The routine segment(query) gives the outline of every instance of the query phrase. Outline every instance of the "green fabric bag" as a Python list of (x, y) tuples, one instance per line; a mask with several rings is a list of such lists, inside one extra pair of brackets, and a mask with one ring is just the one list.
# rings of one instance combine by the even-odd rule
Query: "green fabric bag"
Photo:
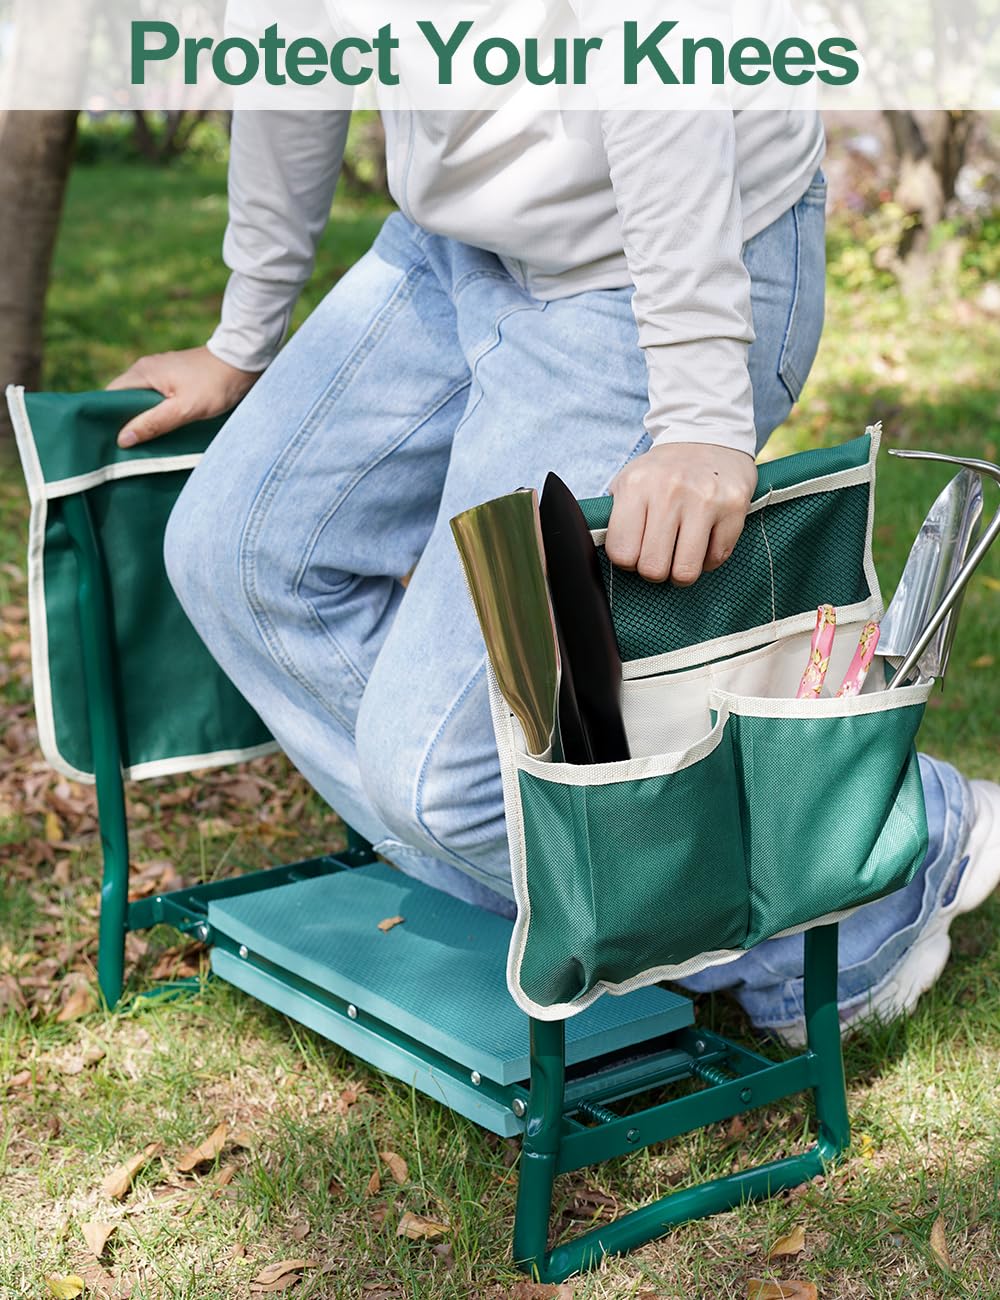
[(64, 502), (84, 493), (109, 583), (114, 634), (108, 653), (115, 656), (115, 679), (123, 728), (121, 739), (126, 775), (134, 780), (242, 760), (275, 750), (266, 728), (209, 654), (172, 593), (161, 554), (166, 520), (188, 476), (223, 421), (193, 423), (163, 438), (127, 451), (118, 448), (115, 435), (128, 420), (162, 399), (150, 392), (106, 392), (75, 394), (29, 394), (12, 387), (7, 395), (31, 505), (28, 563), (33, 682), (40, 743), (47, 762), (73, 780), (92, 782), (94, 769), (77, 610), (77, 560), (64, 518)]
[(611, 506), (608, 497), (584, 503), (604, 572), (624, 663), (623, 710), (632, 756), (628, 761), (592, 766), (547, 762), (528, 755), (519, 726), (491, 679), (491, 699), (500, 756), (518, 916), (508, 960), (508, 983), (518, 1005), (541, 1019), (558, 1019), (580, 1012), (604, 992), (620, 993), (725, 962), (766, 938), (830, 921), (909, 882), (926, 853), (927, 829), (914, 740), (931, 686), (886, 691), (883, 662), (877, 657), (861, 696), (798, 701), (794, 696), (807, 659), (818, 604), (835, 604), (839, 625), (828, 680), (839, 685), (865, 623), (883, 612), (871, 551), (877, 429), (839, 448), (796, 455), (764, 466), (743, 535), (728, 564), (685, 589), (611, 571), (602, 547)]

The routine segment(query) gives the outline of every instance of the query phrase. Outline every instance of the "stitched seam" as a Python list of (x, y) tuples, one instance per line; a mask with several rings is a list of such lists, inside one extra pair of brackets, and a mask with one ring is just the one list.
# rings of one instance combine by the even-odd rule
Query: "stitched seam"
[[(294, 436), (269, 471), (250, 509), (240, 542), (239, 569), (241, 586), (255, 625), (272, 659), (344, 726), (351, 727), (346, 719), (297, 667), (285, 648), (259, 594), (255, 544), (280, 487), (287, 479), (293, 466), (316, 430), (320, 419), (343, 393), (399, 312), (412, 297), (419, 280), (430, 272), (428, 265), (424, 262), (411, 267), (336, 375), (308, 413)], [(353, 673), (353, 665), (347, 662), (347, 666)]]
[(778, 376), (793, 404), (798, 400), (786, 378), (786, 374), (800, 392), (803, 385), (789, 356), (789, 342), (794, 323), (800, 295), (801, 255), (801, 231), (797, 204), (791, 209), (791, 213), (795, 232), (795, 249), (793, 291), (778, 363)]
[[(306, 612), (312, 626), (335, 648), (362, 688), (366, 685), (367, 679), (329, 627), (321, 618), (314, 604), (302, 591), (305, 576), (322, 532), (353, 491), (377, 468), (417, 432), (450, 401), (469, 386), (469, 380), (464, 380), (452, 389), (416, 423), (385, 448), (377, 458), (364, 466), (344, 489), (318, 523), (308, 542), (299, 568), (292, 583), (292, 596)], [(397, 578), (385, 574), (386, 579), (395, 582)], [(361, 579), (368, 580), (368, 575), (356, 575)]]
[(452, 296), (456, 297), (468, 286), (480, 280), (492, 280), (516, 285), (509, 273), (501, 269), (480, 268), (465, 272), (452, 286)]
[(449, 707), (424, 751), (415, 785), (412, 809), (415, 820), (431, 842), (435, 844), (448, 858), (457, 860), (478, 872), (482, 870), (463, 855), (448, 847), (433, 833), (426, 821), (421, 810), (422, 799), (431, 758), (446, 728), (485, 671), (485, 655), (462, 690)]
[(512, 308), (501, 314), (495, 321), (492, 333), (479, 351), (474, 354), (470, 361), (471, 387), (475, 389), (475, 396), (466, 410), (455, 431), (456, 436), (466, 425), (478, 408), (484, 396), (482, 388), (478, 383), (478, 372), (480, 364), (502, 341), (502, 329), (507, 320), (516, 314), (529, 311), (544, 311), (549, 303), (542, 302), (520, 305)]

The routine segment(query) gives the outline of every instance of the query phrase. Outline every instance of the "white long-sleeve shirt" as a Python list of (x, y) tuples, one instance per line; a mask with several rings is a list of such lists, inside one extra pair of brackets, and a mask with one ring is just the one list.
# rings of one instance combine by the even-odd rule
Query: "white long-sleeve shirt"
[[(633, 305), (650, 377), (647, 428), (655, 442), (703, 442), (753, 453), (755, 442), (747, 352), (753, 338), (749, 279), (741, 258), (741, 246), (799, 200), (809, 186), (824, 151), (819, 115), (805, 111), (533, 111), (514, 102), (498, 112), (384, 111), (390, 192), (401, 210), (422, 227), (495, 252), (513, 277), (535, 298), (556, 299), (591, 290), (635, 285)], [(348, 111), (244, 111), (235, 114), (229, 177), (229, 221), (223, 253), (231, 272), (219, 327), (208, 343), (214, 355), (245, 370), (263, 370), (280, 348), (296, 298), (312, 271), (316, 244), (327, 220), (343, 154)]]

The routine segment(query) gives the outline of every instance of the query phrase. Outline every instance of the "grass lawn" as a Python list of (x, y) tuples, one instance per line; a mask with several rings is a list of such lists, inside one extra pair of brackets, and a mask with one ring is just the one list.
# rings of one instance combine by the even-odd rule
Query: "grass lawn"
[[(519, 1283), (508, 1258), (518, 1151), (224, 985), (206, 982), (197, 996), (167, 1004), (150, 999), (112, 1016), (93, 1003), (99, 853), (90, 793), (47, 772), (36, 749), (30, 708), (23, 562), (26, 513), (17, 469), (8, 458), (0, 471), (0, 1187), (0, 1299), (54, 1295), (45, 1278), (81, 1274), (90, 1294), (205, 1300), (248, 1296), (266, 1266), (288, 1259), (311, 1262), (273, 1282), (298, 1297), (450, 1298), (548, 1295)], [(907, 1021), (864, 1028), (845, 1053), (855, 1140), (850, 1156), (827, 1177), (781, 1198), (686, 1227), (570, 1285), (575, 1298), (747, 1297), (749, 1278), (811, 1280), (822, 1299), (1000, 1296), (1000, 898), (953, 927), (953, 957), (943, 978)], [(140, 352), (201, 343), (210, 332), (226, 279), (217, 254), (225, 217), (223, 169), (204, 163), (163, 171), (123, 163), (78, 168), (73, 178), (48, 313), (48, 387), (99, 387)], [(842, 440), (883, 419), (888, 445), (939, 448), (996, 459), (1000, 445), (1000, 323), (960, 299), (908, 314), (893, 289), (851, 290), (833, 269), (827, 334), (804, 400), (775, 441), (779, 453)], [(335, 819), (281, 759), (265, 760), (234, 770), (131, 787), (135, 889), (140, 893), (306, 855), (339, 839)], [(663, 1194), (672, 1187), (794, 1149), (808, 1139), (809, 1116), (794, 1101), (561, 1183), (563, 1226)], [(969, 590), (946, 691), (933, 697), (921, 745), (975, 775), (999, 778), (996, 646), (1000, 553), (986, 565)], [(877, 562), (890, 591), (918, 524), (948, 472), (885, 459), (879, 489)], [(371, 241), (382, 215), (372, 203), (345, 202), (328, 229), (300, 317)], [(129, 939), (133, 986), (199, 967), (200, 955), (164, 929)], [(124, 1200), (110, 1198), (101, 1183), (118, 1165), (145, 1150), (147, 1156)], [(450, 1231), (431, 1242), (396, 1235), (406, 1210), (448, 1223)], [(730, 1002), (703, 998), (697, 1014), (750, 1037), (750, 1029)], [(178, 1156), (227, 1124), (194, 1174), (178, 1171)], [(805, 1232), (802, 1252), (767, 1263), (769, 1246), (797, 1226)], [(84, 1238), (98, 1223), (113, 1228), (97, 1263)]]

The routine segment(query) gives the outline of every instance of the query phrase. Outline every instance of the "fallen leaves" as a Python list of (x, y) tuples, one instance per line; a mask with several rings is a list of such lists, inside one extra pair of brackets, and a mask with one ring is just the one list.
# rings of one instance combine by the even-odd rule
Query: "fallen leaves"
[(71, 1077), (81, 1074), (87, 1069), (98, 1063), (106, 1057), (106, 1050), (97, 1044), (93, 1044), (79, 1052), (72, 1053), (52, 1062), (54, 1068), (62, 1075)]
[(340, 1093), (335, 1104), (336, 1113), (340, 1115), (346, 1115), (349, 1111), (359, 1100), (366, 1090), (363, 1085), (346, 1087)]
[(52, 1275), (45, 1277), (45, 1282), (51, 1295), (57, 1300), (72, 1300), (83, 1293), (86, 1285), (84, 1279), (76, 1275), (70, 1275), (62, 1276)]
[(396, 1233), (396, 1237), (406, 1237), (412, 1240), (433, 1239), (449, 1233), (450, 1228), (447, 1224), (407, 1211), (401, 1217)]
[(390, 1150), (379, 1152), (380, 1159), (386, 1164), (392, 1177), (396, 1183), (401, 1185), (406, 1183), (409, 1177), (407, 1164), (399, 1155)]
[(805, 1233), (802, 1225), (795, 1225), (789, 1233), (779, 1238), (772, 1246), (767, 1254), (768, 1261), (785, 1256), (793, 1256), (801, 1253), (805, 1245)]
[(94, 1258), (100, 1258), (104, 1251), (108, 1240), (116, 1228), (115, 1223), (103, 1221), (92, 1221), (82, 1225), (82, 1233), (87, 1246)]
[(280, 1260), (267, 1266), (250, 1282), (250, 1292), (255, 1293), (265, 1293), (285, 1290), (301, 1280), (302, 1270), (317, 1268), (317, 1261), (305, 1258), (292, 1258)]
[(953, 1269), (953, 1263), (950, 1254), (945, 1233), (944, 1222), (942, 1216), (938, 1215), (932, 1226), (929, 1239), (929, 1244), (931, 1251), (941, 1266), (948, 1270)]
[(203, 1142), (183, 1153), (175, 1163), (174, 1167), (178, 1172), (187, 1173), (195, 1169), (201, 1164), (215, 1160), (224, 1148), (228, 1135), (229, 1129), (227, 1124), (221, 1122)]
[(66, 997), (56, 1017), (57, 1023), (67, 1023), (80, 1019), (96, 1010), (98, 1003), (96, 992), (89, 984), (75, 980), (70, 983)]
[(813, 1283), (801, 1280), (775, 1281), (763, 1281), (759, 1279), (750, 1279), (748, 1286), (748, 1300), (818, 1300), (818, 1291)]
[(378, 923), (378, 929), (384, 933), (388, 932), (397, 926), (404, 923), (405, 919), (403, 916), (393, 916), (385, 918)]
[(197, 977), (201, 972), (203, 955), (207, 953), (205, 945), (198, 942), (177, 945), (162, 951), (149, 976), (154, 980), (176, 980)]
[(163, 1144), (159, 1142), (151, 1142), (140, 1152), (114, 1169), (101, 1183), (102, 1190), (110, 1199), (121, 1200), (127, 1195), (138, 1172), (155, 1156), (163, 1150)]

